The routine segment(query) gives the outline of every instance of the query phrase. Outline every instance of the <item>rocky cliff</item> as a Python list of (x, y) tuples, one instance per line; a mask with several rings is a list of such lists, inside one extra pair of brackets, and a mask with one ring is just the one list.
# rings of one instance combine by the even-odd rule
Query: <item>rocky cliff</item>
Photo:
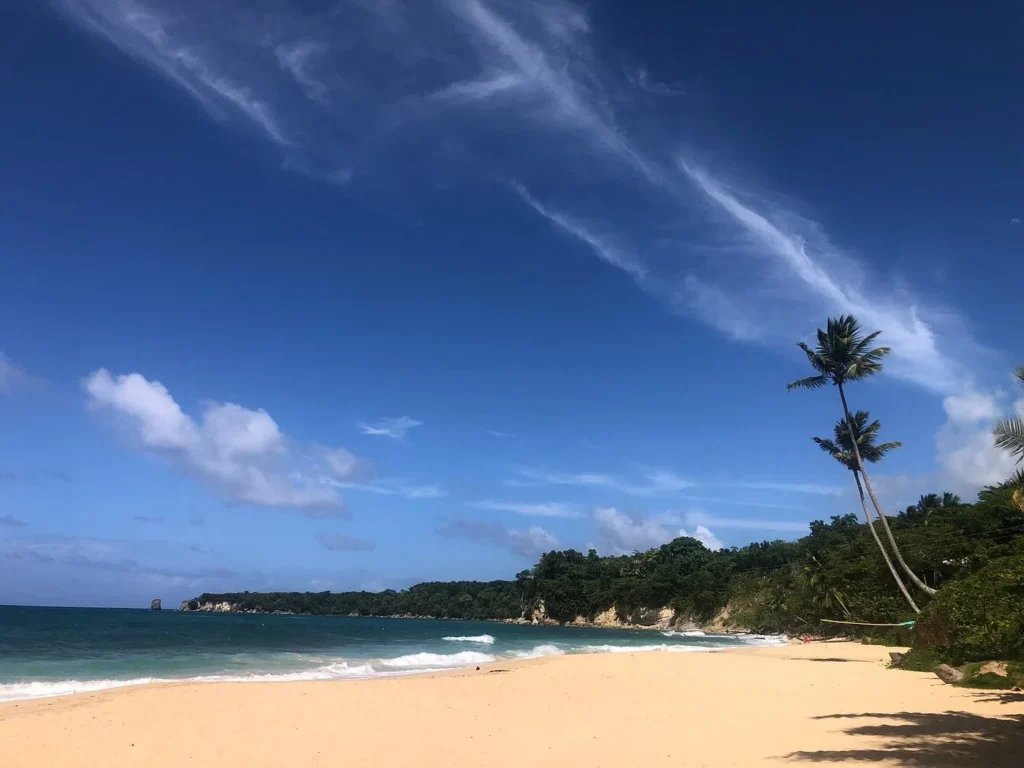
[(238, 612), (238, 606), (228, 602), (221, 602), (217, 603), (211, 602), (206, 602), (200, 603), (197, 599), (183, 600), (179, 607), (179, 611), (204, 612)]

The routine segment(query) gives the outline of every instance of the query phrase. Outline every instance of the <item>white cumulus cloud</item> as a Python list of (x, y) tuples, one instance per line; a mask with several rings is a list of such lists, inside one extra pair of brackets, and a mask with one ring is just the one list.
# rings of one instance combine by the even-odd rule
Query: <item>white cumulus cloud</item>
[(690, 537), (702, 542), (708, 549), (717, 550), (723, 547), (722, 543), (703, 523), (698, 523), (692, 531), (672, 526), (667, 522), (650, 517), (635, 516), (612, 507), (596, 508), (592, 514), (596, 524), (595, 537), (596, 547), (604, 553), (618, 555), (659, 547), (678, 537)]
[[(304, 452), (297, 450), (268, 413), (261, 409), (253, 410), (234, 403), (207, 402), (198, 420), (186, 414), (164, 386), (136, 372), (114, 376), (103, 368), (84, 378), (83, 385), (91, 406), (117, 414), (142, 449), (167, 461), (184, 473), (198, 478), (232, 502), (277, 508), (298, 510), (311, 517), (345, 517), (347, 512), (342, 499), (325, 478), (314, 476)], [(347, 480), (358, 470), (360, 462), (344, 449), (317, 449), (317, 453), (333, 479)]]

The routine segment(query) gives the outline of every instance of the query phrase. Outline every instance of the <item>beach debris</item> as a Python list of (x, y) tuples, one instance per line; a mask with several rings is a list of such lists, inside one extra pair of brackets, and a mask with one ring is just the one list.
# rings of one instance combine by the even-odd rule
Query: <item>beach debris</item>
[(964, 676), (963, 672), (946, 664), (940, 664), (934, 670), (935, 674), (945, 683), (950, 684), (954, 684), (963, 680)]
[(895, 669), (902, 669), (904, 666), (906, 658), (906, 653), (894, 652), (890, 652), (889, 654), (891, 661), (890, 666)]

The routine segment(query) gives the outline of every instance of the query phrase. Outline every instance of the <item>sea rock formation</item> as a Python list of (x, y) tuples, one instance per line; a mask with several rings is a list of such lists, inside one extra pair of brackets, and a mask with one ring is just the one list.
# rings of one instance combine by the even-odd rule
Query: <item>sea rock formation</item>
[(152, 599), (150, 609), (154, 611), (158, 611), (162, 609), (161, 603), (161, 599)]

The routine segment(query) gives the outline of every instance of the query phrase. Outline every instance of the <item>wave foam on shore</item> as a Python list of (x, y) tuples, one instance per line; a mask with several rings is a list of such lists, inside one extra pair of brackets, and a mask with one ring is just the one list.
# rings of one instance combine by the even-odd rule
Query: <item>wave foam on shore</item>
[[(567, 645), (541, 644), (527, 651), (519, 650), (498, 654), (464, 651), (449, 654), (422, 652), (381, 659), (363, 659), (317, 658), (312, 668), (292, 672), (266, 673), (255, 672), (244, 675), (215, 674), (181, 678), (155, 677), (142, 677), (127, 679), (68, 680), (54, 681), (24, 681), (0, 685), (0, 702), (50, 697), (91, 692), (131, 686), (166, 683), (265, 682), (283, 682), (373, 678), (436, 672), (502, 661), (530, 659), (567, 654), (638, 653), (656, 651), (683, 652), (714, 652), (743, 646), (690, 645), (659, 643), (642, 645), (618, 644)], [(787, 644), (784, 636), (742, 635), (732, 637), (747, 646), (770, 646)], [(447, 641), (495, 645), (496, 639), (489, 635), (460, 637), (445, 637)]]

